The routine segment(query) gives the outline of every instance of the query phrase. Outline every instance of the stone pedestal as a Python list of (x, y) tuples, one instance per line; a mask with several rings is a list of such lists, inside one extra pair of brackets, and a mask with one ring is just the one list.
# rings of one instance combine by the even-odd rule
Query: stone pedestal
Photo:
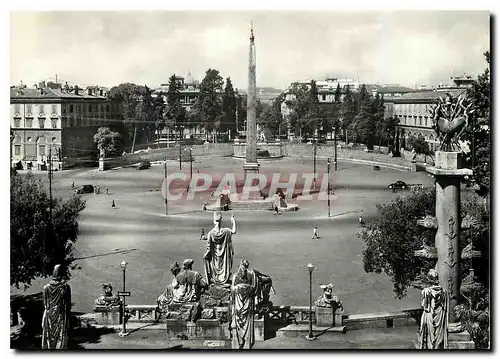
[(325, 307), (316, 307), (316, 325), (319, 327), (342, 327), (343, 325), (342, 315), (345, 313), (342, 309), (338, 309)]
[(105, 162), (103, 158), (99, 158), (99, 171), (105, 171)]
[(456, 322), (453, 313), (453, 308), (457, 305), (460, 298), (460, 261), (461, 257), (460, 240), (461, 219), (460, 210), (460, 191), (461, 177), (472, 174), (471, 170), (461, 168), (462, 162), (460, 157), (460, 153), (452, 152), (445, 152), (437, 151), (436, 156), (435, 167), (427, 167), (426, 171), (430, 173), (436, 178), (436, 216), (438, 223), (438, 227), (435, 241), (438, 254), (438, 260), (436, 265), (436, 269), (439, 275), (440, 285), (448, 292), (449, 298), (449, 311), (448, 316), (450, 324)]
[(121, 305), (115, 306), (94, 306), (94, 312), (99, 314), (94, 317), (96, 325), (118, 325), (122, 324), (122, 314)]

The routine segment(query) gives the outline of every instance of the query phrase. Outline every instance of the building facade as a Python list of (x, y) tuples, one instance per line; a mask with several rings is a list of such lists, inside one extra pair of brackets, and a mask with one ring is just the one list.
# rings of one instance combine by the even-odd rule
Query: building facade
[(399, 142), (403, 146), (409, 137), (416, 137), (423, 136), (428, 143), (432, 151), (438, 150), (439, 144), (436, 133), (432, 127), (432, 121), (430, 111), (432, 106), (437, 102), (439, 98), (445, 98), (447, 93), (455, 97), (466, 94), (467, 88), (471, 86), (474, 80), (469, 76), (460, 76), (450, 78), (454, 82), (450, 85), (441, 85), (431, 90), (410, 92), (402, 95), (384, 98), (385, 107), (385, 116), (399, 118), (399, 123), (397, 127), (400, 137), (405, 140)]
[(34, 88), (29, 88), (25, 86), (15, 86), (10, 88), (10, 122), (12, 133), (11, 154), (11, 164), (21, 164), (23, 168), (41, 169), (45, 168), (51, 157), (54, 169), (64, 169), (80, 163), (97, 159), (97, 148), (93, 141), (93, 137), (98, 128), (105, 125), (116, 125), (119, 120), (116, 114), (117, 110), (112, 103), (108, 100), (104, 89), (96, 87), (80, 88), (76, 86), (71, 88), (66, 85), (59, 88), (50, 88), (40, 85)]

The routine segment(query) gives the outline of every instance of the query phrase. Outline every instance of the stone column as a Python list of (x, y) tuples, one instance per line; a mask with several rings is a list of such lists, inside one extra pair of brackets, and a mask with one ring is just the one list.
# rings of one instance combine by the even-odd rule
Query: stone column
[(435, 240), (438, 253), (438, 257), (436, 268), (439, 275), (440, 284), (448, 293), (450, 302), (449, 313), (448, 312), (449, 323), (454, 323), (458, 320), (454, 319), (453, 308), (459, 303), (460, 295), (460, 261), (461, 257), (460, 242), (461, 217), (460, 212), (460, 189), (461, 177), (472, 174), (471, 170), (461, 168), (461, 162), (460, 153), (454, 152), (445, 152), (437, 151), (436, 156), (435, 167), (427, 167), (427, 171), (436, 177), (436, 215), (438, 226)]
[(256, 174), (259, 170), (259, 165), (257, 161), (257, 134), (256, 111), (256, 66), (255, 45), (254, 41), (253, 28), (252, 28), (250, 37), (249, 56), (248, 79), (247, 110), (247, 122), (246, 145), (246, 161), (244, 165), (245, 181), (246, 181), (247, 176)]

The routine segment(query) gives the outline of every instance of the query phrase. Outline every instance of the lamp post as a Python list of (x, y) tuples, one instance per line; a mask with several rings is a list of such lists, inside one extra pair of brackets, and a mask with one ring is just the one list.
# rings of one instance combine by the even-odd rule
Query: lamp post
[(182, 170), (182, 130), (183, 132), (182, 126), (179, 126), (179, 170)]
[[(126, 296), (123, 296), (122, 307), (122, 313), (123, 317), (122, 318), (123, 325), (122, 330), (119, 334), (120, 338), (128, 335), (129, 333), (126, 329), (126, 310), (125, 312), (126, 304)], [(120, 263), (120, 267), (122, 268), (123, 274), (123, 291), (125, 294), (126, 287), (125, 282), (126, 284), (126, 268), (128, 263), (124, 260)]]
[(168, 193), (169, 195), (168, 188), (168, 182), (166, 181), (167, 175), (167, 156), (165, 156), (164, 165), (164, 176), (165, 194), (165, 214), (168, 215)]
[[(191, 182), (193, 173), (192, 164), (192, 147), (185, 148), (186, 151), (190, 151), (189, 152), (190, 157), (189, 155), (190, 166), (190, 180)], [(188, 186), (188, 191), (190, 187), (190, 183)]]
[(334, 164), (334, 170), (337, 171), (337, 135), (337, 128), (335, 128), (334, 131)]
[(312, 275), (314, 268), (314, 267), (310, 262), (307, 266), (309, 273), (309, 278), (310, 286), (309, 290), (310, 294), (309, 303), (309, 332), (307, 336), (306, 337), (307, 340), (314, 340), (315, 336), (313, 335), (312, 326)]
[(314, 174), (313, 178), (314, 190), (316, 189), (316, 154), (317, 144), (315, 141), (313, 144), (313, 160)]
[[(327, 165), (327, 196), (328, 214), (328, 218), (330, 218), (330, 158), (328, 158)], [(336, 161), (335, 164), (336, 166)]]

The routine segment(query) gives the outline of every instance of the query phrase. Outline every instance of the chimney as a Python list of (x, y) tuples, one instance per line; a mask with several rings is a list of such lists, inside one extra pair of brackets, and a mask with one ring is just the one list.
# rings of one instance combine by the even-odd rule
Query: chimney
[(92, 88), (89, 87), (87, 90), (89, 91), (87, 91), (89, 96), (93, 95), (92, 94)]
[(79, 89), (77, 85), (75, 85), (74, 88), (74, 93), (75, 95), (79, 95)]
[(103, 95), (103, 90), (102, 87), (99, 91), (101, 98)]

